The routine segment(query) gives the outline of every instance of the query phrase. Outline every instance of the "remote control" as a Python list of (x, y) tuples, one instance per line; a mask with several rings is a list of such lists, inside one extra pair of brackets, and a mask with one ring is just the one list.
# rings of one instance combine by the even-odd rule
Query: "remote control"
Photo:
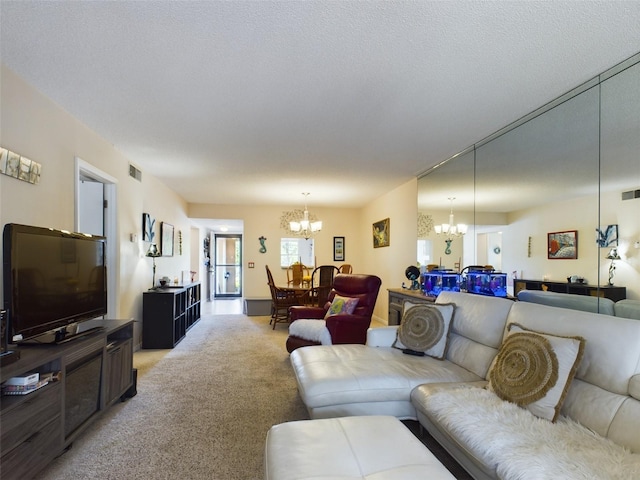
[(424, 356), (425, 354), (424, 352), (412, 350), (410, 349), (404, 349), (403, 352), (405, 354), (416, 356)]

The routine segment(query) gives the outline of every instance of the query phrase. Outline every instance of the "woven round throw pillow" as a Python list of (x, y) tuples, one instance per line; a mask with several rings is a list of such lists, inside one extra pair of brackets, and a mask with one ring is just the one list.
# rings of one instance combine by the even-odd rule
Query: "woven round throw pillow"
[(417, 305), (407, 310), (403, 317), (402, 322), (398, 330), (398, 338), (403, 345), (407, 348), (416, 351), (424, 351), (437, 344), (445, 332), (445, 324), (444, 319), (440, 311), (436, 308), (426, 305)]
[(497, 356), (490, 374), (491, 389), (502, 399), (524, 406), (543, 398), (554, 386), (558, 379), (558, 359), (548, 339), (532, 333), (513, 333), (506, 338)]

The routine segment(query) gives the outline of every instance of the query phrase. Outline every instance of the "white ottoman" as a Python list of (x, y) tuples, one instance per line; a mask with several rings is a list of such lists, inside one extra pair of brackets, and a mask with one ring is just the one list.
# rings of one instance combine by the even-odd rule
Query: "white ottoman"
[(353, 416), (347, 417), (289, 422), (273, 426), (267, 434), (265, 456), (265, 480), (297, 480), (330, 478), (334, 480), (361, 479), (373, 480), (446, 479), (456, 479), (399, 420), (391, 416)]

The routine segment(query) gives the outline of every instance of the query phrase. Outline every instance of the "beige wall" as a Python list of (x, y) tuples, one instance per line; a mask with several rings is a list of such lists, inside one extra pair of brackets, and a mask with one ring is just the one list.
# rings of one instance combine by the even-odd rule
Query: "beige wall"
[[(545, 279), (564, 282), (569, 275), (583, 276), (589, 284), (597, 285), (599, 272), (601, 285), (607, 284), (610, 261), (605, 258), (611, 248), (599, 248), (596, 243), (595, 221), (598, 202), (597, 196), (563, 202), (561, 209), (557, 205), (545, 206), (530, 210), (515, 212), (509, 216), (509, 228), (504, 229), (503, 240), (503, 271), (510, 273), (516, 269), (519, 278), (532, 279)], [(619, 253), (622, 259), (616, 262), (614, 285), (626, 287), (627, 298), (640, 300), (640, 249), (634, 248), (634, 242), (640, 239), (640, 199), (622, 201), (619, 192), (602, 195), (601, 203), (607, 206), (607, 214), (603, 214), (603, 227), (609, 224), (619, 224)], [(578, 230), (578, 258), (574, 260), (551, 260), (547, 258), (547, 242), (546, 233), (565, 230)], [(527, 256), (528, 240), (531, 236), (531, 257)], [(566, 218), (572, 218), (572, 223), (567, 225)]]
[[(75, 222), (74, 197), (76, 156), (117, 181), (117, 273), (118, 317), (136, 319), (136, 343), (140, 342), (142, 311), (142, 292), (151, 286), (151, 260), (144, 255), (148, 246), (141, 241), (142, 212), (149, 213), (157, 220), (156, 239), (160, 236), (159, 224), (164, 221), (176, 227), (175, 256), (157, 258), (157, 276), (179, 276), (182, 270), (196, 270), (202, 275), (201, 231), (191, 226), (189, 217), (244, 219), (244, 267), (250, 261), (255, 262), (255, 269), (246, 269), (244, 296), (269, 296), (264, 265), (279, 265), (279, 239), (285, 234), (278, 225), (282, 211), (298, 207), (292, 204), (279, 207), (247, 206), (190, 205), (145, 170), (140, 183), (128, 176), (129, 160), (106, 141), (2, 65), (0, 81), (0, 145), (42, 164), (42, 177), (38, 186), (0, 175), (0, 224), (19, 223), (73, 230)], [(404, 280), (404, 269), (415, 261), (416, 179), (382, 196), (363, 209), (311, 209), (323, 222), (323, 232), (317, 236), (315, 247), (317, 264), (341, 264), (333, 261), (333, 236), (345, 236), (345, 263), (352, 264), (356, 272), (377, 274), (383, 278), (383, 285), (375, 313), (377, 319), (386, 323), (387, 301), (386, 287), (399, 287)], [(391, 222), (391, 247), (372, 249), (371, 223), (388, 217)], [(267, 254), (259, 253), (259, 236), (267, 237)], [(287, 278), (282, 270), (275, 268), (274, 272), (280, 282)], [(178, 232), (182, 233), (182, 256), (178, 251)], [(137, 234), (138, 242), (130, 242), (130, 234)]]
[[(334, 209), (310, 208), (311, 212), (323, 221), (323, 230), (315, 238), (316, 265), (350, 263), (356, 273), (366, 273), (378, 275), (383, 281), (374, 314), (376, 321), (387, 323), (387, 288), (399, 288), (405, 280), (404, 273), (407, 266), (415, 264), (417, 219), (417, 180), (413, 179), (389, 193), (382, 195), (364, 209)], [(290, 210), (296, 206), (261, 206), (189, 204), (188, 214), (192, 218), (207, 218), (240, 219), (244, 221), (243, 264), (245, 274), (243, 290), (245, 297), (270, 297), (266, 282), (265, 264), (269, 266), (277, 283), (286, 283), (286, 272), (278, 267), (280, 255), (279, 247), (281, 238), (287, 234), (280, 227), (280, 218), (284, 210)], [(390, 217), (390, 246), (373, 249), (372, 223)], [(333, 262), (333, 236), (345, 236), (345, 262)], [(260, 243), (257, 239), (262, 236), (266, 237), (267, 253), (259, 253)], [(248, 269), (248, 262), (254, 262), (256, 268)]]
[[(245, 297), (269, 297), (270, 293), (266, 283), (266, 264), (271, 270), (277, 283), (286, 284), (286, 272), (280, 268), (280, 239), (286, 236), (286, 231), (280, 228), (280, 218), (283, 212), (298, 207), (294, 206), (258, 206), (234, 205), (190, 204), (188, 211), (190, 217), (196, 219), (200, 218), (237, 219), (243, 220), (244, 224), (242, 256), (243, 260), (244, 276), (243, 293)], [(361, 236), (357, 226), (360, 213), (359, 209), (334, 209), (310, 208), (311, 212), (323, 221), (323, 229), (315, 238), (314, 247), (317, 265), (329, 264), (338, 266), (343, 263), (349, 263), (353, 265), (356, 272), (364, 273), (360, 248)], [(345, 262), (333, 262), (333, 236), (345, 236)], [(258, 252), (261, 246), (258, 239), (262, 236), (266, 237), (266, 253)], [(253, 269), (248, 268), (249, 261), (256, 265)]]
[[(413, 179), (393, 190), (381, 196), (364, 208), (359, 222), (360, 230), (364, 240), (362, 245), (363, 253), (363, 264), (367, 272), (377, 275), (382, 279), (382, 285), (374, 313), (374, 319), (386, 324), (388, 317), (388, 288), (400, 288), (403, 282), (408, 283), (404, 273), (408, 265), (416, 265), (417, 213), (417, 180)], [(373, 248), (372, 233), (372, 224), (386, 218), (390, 218), (390, 247)]]
[[(157, 258), (157, 276), (179, 276), (182, 270), (196, 270), (202, 278), (202, 231), (191, 226), (189, 218), (221, 218), (244, 220), (243, 265), (254, 262), (255, 269), (246, 268), (243, 289), (245, 297), (268, 297), (264, 265), (272, 267), (277, 281), (285, 282), (285, 272), (275, 267), (279, 266), (279, 241), (285, 232), (280, 229), (279, 221), (283, 211), (297, 207), (293, 204), (276, 207), (188, 204), (145, 170), (141, 182), (128, 177), (128, 159), (98, 135), (2, 66), (0, 81), (0, 144), (43, 165), (40, 185), (32, 185), (0, 174), (0, 221), (2, 225), (12, 222), (73, 230), (75, 219), (74, 207), (75, 157), (79, 158), (117, 180), (117, 271), (118, 317), (136, 319), (136, 343), (140, 342), (142, 311), (142, 292), (151, 286), (151, 260), (144, 255), (148, 246), (141, 241), (141, 218), (143, 212), (150, 213), (158, 221), (157, 236), (160, 222), (173, 224), (176, 234), (175, 256)], [(390, 192), (384, 193), (362, 209), (311, 209), (323, 222), (323, 230), (315, 240), (317, 264), (340, 264), (333, 261), (333, 236), (345, 236), (345, 263), (353, 264), (355, 272), (377, 274), (383, 281), (374, 314), (375, 321), (386, 323), (388, 306), (387, 288), (400, 288), (405, 279), (404, 270), (416, 261), (417, 179), (412, 179)], [(540, 216), (521, 212), (523, 218), (513, 218), (508, 221), (519, 225), (514, 237), (504, 239), (504, 270), (509, 271), (509, 250), (522, 259), (529, 231), (550, 231), (566, 229), (566, 225), (554, 226), (552, 212), (542, 212)], [(546, 260), (546, 243), (534, 244), (534, 257), (519, 263), (526, 277), (558, 279), (565, 276), (566, 265)], [(617, 264), (615, 283), (622, 285), (639, 285), (639, 251), (631, 244), (621, 245), (625, 260)], [(636, 200), (622, 202), (617, 198), (610, 198), (620, 218), (625, 218), (623, 237), (640, 238)], [(372, 248), (372, 223), (390, 218), (390, 247)], [(580, 257), (596, 254), (594, 236), (580, 237)], [(578, 261), (571, 265), (571, 273), (595, 279), (593, 267)], [(582, 231), (595, 232), (587, 217), (577, 228)], [(266, 236), (267, 253), (259, 253), (259, 236)], [(462, 249), (455, 243), (450, 259), (458, 258)], [(605, 279), (609, 261), (603, 260), (599, 268)], [(638, 289), (628, 288), (630, 298), (640, 298)], [(182, 256), (178, 251), (178, 232), (182, 233)], [(575, 205), (577, 221), (585, 205)], [(458, 221), (470, 223), (461, 211)], [(132, 232), (138, 236), (139, 242), (130, 242)], [(610, 218), (609, 223), (623, 223), (617, 218)]]
[[(0, 174), (0, 224), (18, 223), (74, 230), (75, 220), (74, 198), (75, 182), (75, 157), (79, 158), (117, 180), (117, 244), (118, 266), (117, 270), (118, 310), (115, 315), (120, 318), (142, 319), (142, 292), (151, 286), (151, 260), (144, 257), (146, 246), (142, 242), (132, 243), (129, 236), (133, 232), (141, 239), (142, 212), (149, 212), (159, 221), (165, 221), (175, 226), (176, 232), (181, 229), (183, 236), (183, 255), (158, 259), (158, 273), (171, 273), (189, 269), (190, 228), (186, 213), (186, 202), (147, 172), (143, 172), (143, 182), (128, 177), (128, 160), (110, 144), (54, 103), (27, 84), (3, 65), (0, 80), (0, 142), (2, 146), (42, 164), (41, 182), (36, 186)], [(139, 342), (140, 323), (136, 323), (136, 338)]]

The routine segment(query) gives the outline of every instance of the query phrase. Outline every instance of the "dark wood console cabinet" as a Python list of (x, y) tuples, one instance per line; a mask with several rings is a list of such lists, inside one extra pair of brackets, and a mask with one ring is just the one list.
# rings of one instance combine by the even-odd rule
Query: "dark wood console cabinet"
[(400, 289), (388, 289), (389, 294), (388, 301), (388, 325), (400, 325), (402, 317), (403, 307), (404, 301), (407, 300), (416, 303), (433, 303), (436, 298), (427, 296), (420, 290)]
[(576, 294), (580, 295), (597, 296), (610, 299), (615, 302), (626, 298), (626, 287), (619, 287), (606, 285), (602, 286), (575, 283), (534, 280), (514, 279), (514, 295), (517, 296), (518, 292), (525, 289), (530, 290), (545, 290), (558, 293)]
[(42, 345), (28, 345), (12, 348), (20, 352), (19, 360), (2, 368), (0, 372), (0, 382), (5, 382), (9, 378), (31, 372), (59, 372), (60, 379), (26, 395), (0, 397), (0, 467), (3, 479), (31, 479), (75, 440), (104, 410), (121, 398), (132, 385), (133, 353), (133, 321), (95, 319), (82, 324), (82, 329), (102, 326), (102, 330), (60, 344)]
[(179, 287), (156, 288), (143, 293), (143, 315), (142, 348), (149, 349), (167, 349), (172, 348), (185, 337), (188, 330), (201, 318), (201, 290), (200, 283), (194, 283)]

